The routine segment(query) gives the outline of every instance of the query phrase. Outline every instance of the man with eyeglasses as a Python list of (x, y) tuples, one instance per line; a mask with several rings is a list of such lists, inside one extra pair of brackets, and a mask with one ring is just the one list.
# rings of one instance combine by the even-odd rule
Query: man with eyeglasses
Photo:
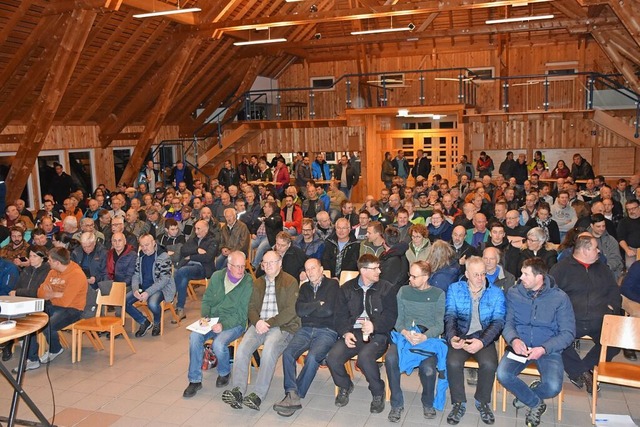
[(447, 417), (447, 423), (454, 425), (459, 423), (466, 411), (466, 398), (464, 382), (464, 364), (472, 356), (479, 364), (477, 383), (475, 395), (475, 405), (479, 412), (481, 420), (486, 424), (494, 424), (495, 418), (490, 407), (492, 388), (498, 361), (495, 345), (505, 323), (506, 307), (504, 292), (499, 288), (490, 284), (486, 277), (486, 267), (481, 257), (472, 256), (466, 260), (465, 280), (451, 284), (447, 290), (445, 309), (445, 335), (449, 348), (447, 359), (447, 373), (449, 381), (452, 409)]
[(316, 228), (313, 222), (310, 218), (303, 218), (302, 223), (302, 234), (294, 238), (293, 244), (302, 250), (308, 258), (321, 259), (325, 249), (325, 241), (318, 236), (315, 232)]
[[(266, 396), (279, 358), (300, 326), (300, 319), (296, 313), (296, 301), (298, 297), (298, 283), (296, 279), (282, 270), (282, 258), (276, 251), (269, 251), (264, 256), (261, 265), (266, 274), (254, 282), (253, 290), (248, 307), (248, 316), (249, 326), (234, 356), (232, 388), (223, 392), (221, 399), (235, 409), (241, 409), (243, 405), (259, 411), (261, 403)], [(263, 346), (260, 365), (256, 381), (252, 385), (253, 392), (246, 394), (251, 357), (261, 344)]]
[[(576, 323), (576, 337), (587, 335), (593, 339), (594, 344), (584, 357), (580, 356), (574, 347), (570, 346), (564, 350), (562, 356), (564, 364), (564, 368), (573, 384), (580, 388), (585, 388), (588, 394), (593, 394), (593, 378), (591, 370), (598, 362), (601, 348), (600, 339), (603, 317), (607, 314), (619, 314), (621, 306), (621, 295), (613, 273), (610, 268), (599, 260), (599, 251), (596, 239), (590, 233), (583, 233), (577, 238), (572, 256), (564, 258), (550, 269), (549, 275), (553, 276), (559, 288), (566, 292), (570, 299), (574, 310)], [(610, 347), (607, 352), (606, 360), (610, 361), (620, 350)]]
[(213, 318), (219, 319), (205, 335), (195, 332), (191, 333), (189, 343), (189, 365), (188, 376), (189, 384), (183, 393), (183, 397), (188, 398), (193, 397), (202, 387), (203, 344), (209, 339), (213, 339), (212, 349), (218, 360), (217, 368), (218, 372), (216, 387), (225, 387), (229, 382), (231, 370), (229, 350), (229, 344), (244, 334), (247, 321), (247, 310), (253, 289), (253, 281), (250, 275), (245, 274), (245, 266), (246, 258), (245, 254), (239, 251), (232, 251), (227, 258), (227, 267), (214, 273), (209, 280), (209, 284), (203, 296), (201, 311), (202, 321)]
[(636, 260), (638, 247), (640, 249), (640, 203), (638, 199), (628, 200), (625, 206), (628, 216), (621, 219), (618, 224), (617, 233), (619, 244), (625, 254), (625, 260), (626, 268), (629, 269)]
[(385, 384), (381, 378), (377, 360), (386, 352), (390, 338), (390, 333), (395, 325), (397, 314), (396, 291), (391, 283), (380, 278), (380, 263), (377, 257), (371, 254), (363, 254), (358, 261), (359, 276), (343, 284), (339, 292), (335, 310), (336, 330), (341, 337), (328, 354), (327, 361), (334, 383), (339, 389), (335, 401), (335, 406), (342, 407), (349, 403), (349, 396), (354, 389), (354, 385), (344, 366), (347, 361), (357, 355), (359, 367), (368, 383), (372, 398), (370, 413), (381, 413), (384, 409)]
[[(280, 415), (286, 417), (293, 415), (297, 410), (302, 408), (301, 401), (305, 397), (321, 363), (338, 338), (338, 334), (335, 330), (335, 304), (340, 287), (337, 280), (325, 277), (319, 260), (312, 258), (305, 262), (305, 274), (308, 280), (302, 283), (296, 305), (296, 313), (301, 319), (302, 326), (295, 334), (285, 350), (282, 357), (284, 379), (285, 399), (273, 405), (273, 409)], [(305, 351), (309, 351), (304, 360), (304, 365), (296, 378), (296, 361)]]

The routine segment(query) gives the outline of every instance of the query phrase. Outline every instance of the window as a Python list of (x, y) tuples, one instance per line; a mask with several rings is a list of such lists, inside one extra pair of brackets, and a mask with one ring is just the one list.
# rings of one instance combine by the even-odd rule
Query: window
[(468, 76), (474, 76), (474, 83), (484, 83), (493, 81), (495, 71), (495, 67), (481, 67), (477, 68), (469, 68)]
[(323, 91), (330, 91), (334, 90), (334, 86), (335, 80), (333, 76), (328, 76), (326, 77), (311, 77), (310, 80), (311, 86), (314, 90)]

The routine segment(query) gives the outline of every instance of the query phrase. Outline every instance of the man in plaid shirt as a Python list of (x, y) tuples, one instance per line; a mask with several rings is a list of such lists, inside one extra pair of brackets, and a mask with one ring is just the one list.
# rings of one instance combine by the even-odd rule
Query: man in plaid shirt
[[(235, 409), (241, 409), (243, 405), (259, 411), (261, 402), (266, 396), (279, 358), (296, 331), (300, 328), (301, 322), (295, 310), (299, 287), (297, 279), (282, 270), (282, 258), (276, 251), (269, 251), (264, 255), (261, 265), (266, 274), (254, 282), (254, 287), (248, 310), (249, 325), (234, 357), (232, 380), (232, 389), (223, 391), (222, 400)], [(251, 355), (263, 344), (260, 367), (255, 384), (252, 384), (253, 392), (246, 394)]]

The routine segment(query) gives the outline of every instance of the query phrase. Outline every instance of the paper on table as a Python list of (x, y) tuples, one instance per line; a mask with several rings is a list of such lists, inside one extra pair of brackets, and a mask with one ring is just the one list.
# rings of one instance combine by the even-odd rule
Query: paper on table
[(597, 427), (637, 427), (637, 425), (629, 415), (611, 414), (596, 414), (596, 418), (595, 423)]
[(200, 323), (202, 319), (199, 319), (194, 322), (186, 327), (189, 330), (204, 335), (211, 331), (212, 326), (218, 323), (219, 317), (208, 319), (208, 323), (202, 324)]

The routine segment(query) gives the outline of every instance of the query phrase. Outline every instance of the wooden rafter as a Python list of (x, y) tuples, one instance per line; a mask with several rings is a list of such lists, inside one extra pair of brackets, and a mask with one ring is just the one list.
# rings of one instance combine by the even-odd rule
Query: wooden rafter
[(97, 14), (96, 11), (76, 10), (64, 20), (64, 35), (56, 49), (56, 54), (46, 79), (38, 102), (34, 104), (28, 126), (22, 138), (21, 143), (7, 177), (7, 200), (14, 200), (19, 197), (35, 164), (38, 155), (43, 145), (72, 74), (84, 46)]
[[(143, 64), (140, 60), (145, 53), (145, 49), (137, 49), (135, 53), (130, 57), (125, 66), (121, 67), (120, 71), (114, 75), (109, 73), (109, 68), (123, 57), (126, 53), (135, 43), (136, 37), (131, 37), (114, 58), (109, 62), (109, 66), (104, 68), (102, 72), (94, 84), (94, 87), (98, 87), (107, 80), (109, 81), (107, 85), (93, 102), (87, 104), (86, 99), (95, 96), (89, 92), (85, 96), (78, 104), (78, 108), (88, 104), (88, 106), (82, 116), (81, 121), (87, 121), (91, 119), (96, 110), (104, 106), (108, 96), (112, 94), (115, 89), (120, 88), (122, 96), (130, 91), (137, 82), (130, 79), (126, 79), (127, 74), (133, 69), (137, 69), (139, 73), (146, 72), (152, 65), (154, 61), (150, 60)], [(164, 33), (169, 24), (165, 21), (159, 25), (147, 39), (147, 45), (153, 45), (159, 39), (164, 37)], [(140, 26), (133, 35), (140, 37), (147, 28), (146, 25), (151, 25), (151, 21), (147, 21)]]
[(637, 0), (626, 0), (622, 2), (619, 0), (610, 0), (608, 4), (622, 23), (637, 45), (640, 46), (640, 2)]
[(640, 49), (630, 37), (626, 31), (622, 30), (623, 31), (609, 31), (607, 34), (609, 38), (609, 42), (622, 54), (628, 58), (636, 64), (640, 66)]
[[(19, 6), (12, 12), (11, 17), (6, 23), (0, 31), (0, 45), (3, 45), (7, 39), (9, 35), (16, 25), (25, 15), (29, 9), (33, 1), (29, 0), (25, 0), (20, 2)], [(0, 87), (2, 86), (0, 83)]]
[(636, 92), (640, 92), (640, 80), (635, 73), (635, 67), (633, 62), (621, 54), (611, 42), (609, 41), (607, 33), (608, 32), (598, 29), (591, 32), (592, 35), (609, 58), (614, 65), (627, 81), (629, 86)]
[(202, 41), (200, 38), (192, 37), (182, 43), (173, 59), (165, 82), (154, 106), (149, 115), (141, 136), (122, 175), (121, 182), (131, 183), (135, 178), (145, 159), (148, 152), (155, 140), (180, 86), (186, 75), (185, 71), (189, 66), (193, 58), (192, 53), (196, 51)]
[[(445, 11), (484, 8), (493, 8), (512, 4), (514, 0), (499, 0), (495, 1), (481, 0), (451, 0), (444, 2), (437, 0), (431, 0), (418, 3), (408, 3), (381, 6), (374, 12), (367, 8), (340, 9), (324, 11), (320, 11), (316, 13), (292, 15), (278, 14), (250, 20), (250, 19), (233, 20), (201, 25), (199, 31), (211, 34), (216, 38), (221, 37), (224, 32), (256, 29), (264, 26), (277, 27), (288, 27), (296, 25), (305, 25), (326, 22), (353, 21), (376, 18), (400, 16), (411, 16)], [(530, 4), (548, 1), (546, 0), (534, 0), (527, 2)]]

